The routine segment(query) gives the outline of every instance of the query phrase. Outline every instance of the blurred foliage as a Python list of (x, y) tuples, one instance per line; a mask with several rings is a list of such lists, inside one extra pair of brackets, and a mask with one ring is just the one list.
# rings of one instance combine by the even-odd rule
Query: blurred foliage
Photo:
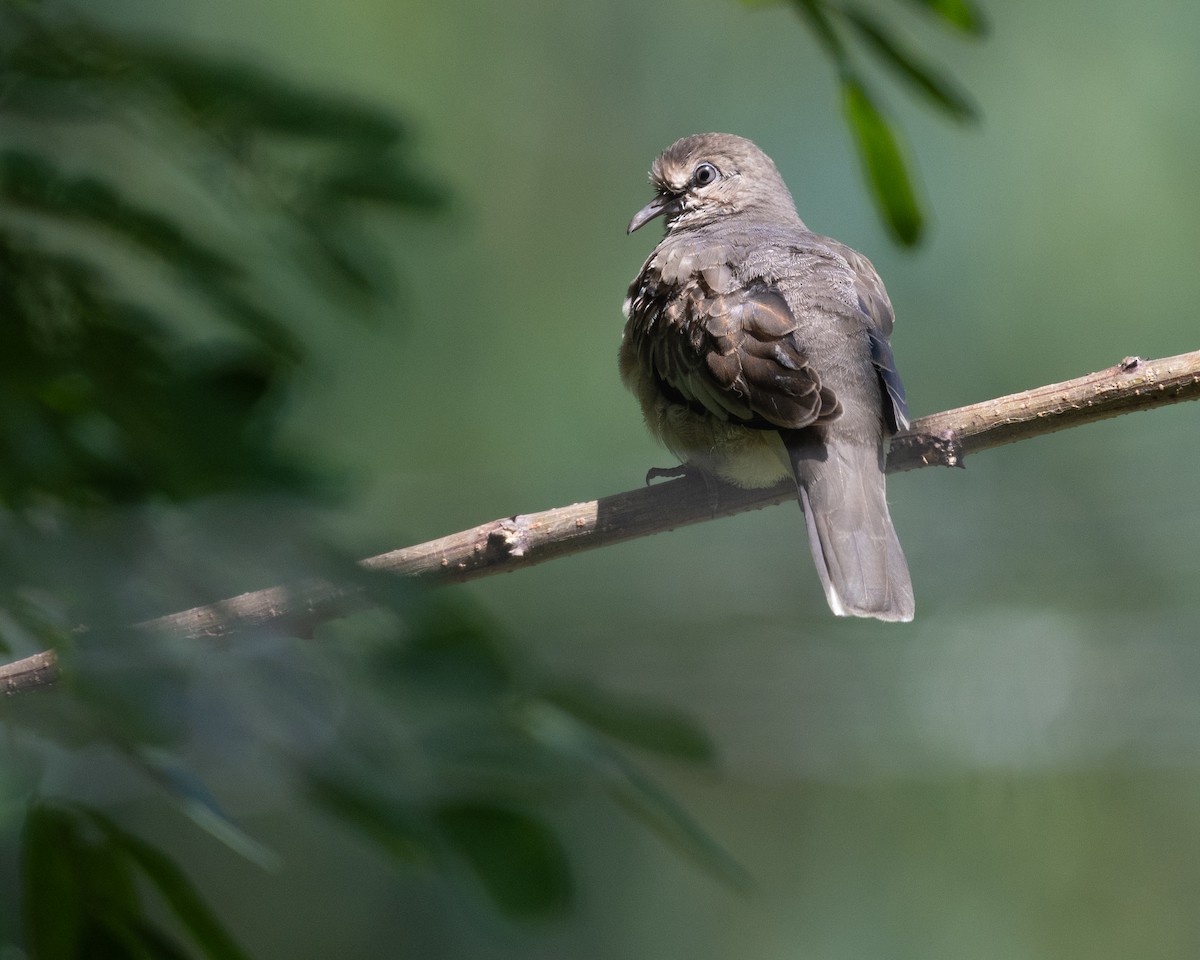
[[(711, 839), (615, 745), (622, 741), (663, 757), (692, 761), (712, 755), (708, 738), (677, 713), (623, 702), (583, 684), (574, 685), (569, 702), (560, 695), (561, 684), (517, 657), (493, 623), (455, 600), (429, 598), (409, 610), (412, 619), (401, 628), (376, 614), (347, 618), (322, 627), (307, 653), (324, 658), (327, 650), (355, 650), (360, 657), (355, 709), (342, 717), (333, 747), (303, 764), (308, 793), (319, 806), (340, 816), (399, 861), (439, 863), (450, 878), (461, 877), (505, 914), (523, 919), (558, 915), (570, 904), (572, 885), (566, 855), (548, 816), (551, 809), (582, 789), (605, 792), (628, 808), (631, 795), (648, 815), (640, 818), (671, 842), (679, 835), (695, 838), (684, 846), (703, 860)], [(394, 585), (371, 578), (364, 585), (376, 598), (394, 592)]]
[[(929, 64), (898, 36), (893, 27), (874, 13), (852, 3), (834, 3), (827, 0), (789, 0), (837, 70), (845, 118), (856, 147), (870, 192), (881, 218), (895, 241), (905, 246), (915, 246), (922, 238), (925, 219), (899, 134), (878, 105), (852, 53), (852, 40), (857, 40), (862, 49), (921, 96), (926, 103), (956, 123), (976, 121), (976, 108), (955, 83)], [(987, 30), (982, 10), (971, 0), (908, 0), (908, 5), (920, 7), (941, 26), (970, 37), (981, 37)], [(767, 6), (784, 0), (741, 0), (749, 6)]]
[[(570, 862), (551, 816), (554, 803), (583, 788), (605, 790), (668, 838), (716, 864), (718, 849), (616, 743), (691, 762), (709, 760), (712, 746), (684, 717), (546, 678), (514, 655), (493, 624), (463, 606), (369, 577), (310, 533), (329, 469), (281, 449), (274, 436), (276, 414), (297, 371), (312, 360), (306, 326), (392, 312), (397, 287), (373, 240), (392, 215), (438, 211), (445, 193), (417, 169), (410, 135), (392, 116), (359, 103), (293, 85), (262, 70), (80, 25), (47, 4), (0, 5), (0, 649), (16, 657), (50, 646), (58, 651), (65, 678), (51, 693), (19, 696), (3, 704), (5, 763), (0, 796), (23, 803), (23, 817), (0, 819), (0, 828), (20, 831), (22, 946), (33, 958), (245, 956), (175, 860), (92, 803), (47, 789), (100, 750), (107, 778), (138, 784), (131, 795), (164, 798), (232, 850), (265, 867), (282, 859), (229, 814), (208, 781), (257, 794), (281, 782), (391, 858), (441, 871), (463, 897), (520, 920), (557, 916), (573, 902)], [(128, 630), (131, 622), (258, 585), (314, 575), (360, 588), (371, 602), (363, 613), (321, 627), (316, 638), (274, 637), (267, 628), (225, 651)], [(18, 901), (7, 897), (0, 923), (13, 920)]]
[[(362, 215), (364, 202), (392, 211), (437, 209), (441, 192), (413, 171), (403, 127), (382, 112), (290, 87), (259, 72), (80, 27), (55, 25), (48, 16), (4, 11), (0, 155), (0, 297), (4, 417), (0, 427), (0, 496), (9, 507), (26, 506), (35, 498), (94, 505), (135, 502), (152, 495), (185, 498), (255, 485), (276, 488), (298, 480), (297, 468), (264, 443), (264, 414), (302, 353), (294, 319), (278, 301), (272, 284), (247, 266), (255, 239), (271, 248), (270, 268), (326, 303), (384, 301), (392, 291), (390, 279), (372, 257)], [(179, 209), (161, 211), (136, 196), (114, 138), (118, 129), (150, 156), (167, 155), (171, 162), (163, 175)], [(203, 327), (186, 331), (162, 301), (145, 295), (151, 283), (204, 307)], [(76, 139), (100, 127), (109, 133), (102, 150), (81, 153)], [(214, 229), (215, 212), (233, 227)]]
[(134, 836), (97, 811), (33, 802), (26, 816), (22, 840), (22, 895), (27, 949), (38, 960), (68, 960), (79, 957), (143, 957), (149, 960), (168, 960), (191, 955), (169, 930), (160, 925), (144, 910), (136, 880), (138, 874), (153, 887), (205, 956), (218, 960), (241, 960), (247, 955), (237, 946), (178, 867), (158, 849)]

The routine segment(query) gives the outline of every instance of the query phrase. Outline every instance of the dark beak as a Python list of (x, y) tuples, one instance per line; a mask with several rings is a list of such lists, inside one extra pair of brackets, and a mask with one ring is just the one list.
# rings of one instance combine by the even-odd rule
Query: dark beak
[(660, 193), (634, 216), (627, 229), (627, 235), (632, 233), (650, 221), (664, 214), (673, 215), (677, 212), (678, 208), (677, 198), (673, 195), (668, 193)]

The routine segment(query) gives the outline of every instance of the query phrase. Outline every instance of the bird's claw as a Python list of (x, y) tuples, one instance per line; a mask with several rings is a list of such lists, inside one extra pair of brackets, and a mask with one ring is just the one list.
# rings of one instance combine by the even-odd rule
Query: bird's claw
[(645, 483), (648, 487), (655, 479), (670, 479), (684, 477), (696, 472), (693, 468), (686, 464), (680, 464), (675, 466), (663, 468), (654, 467), (649, 469), (646, 474)]
[(684, 463), (676, 466), (664, 468), (650, 468), (647, 472), (645, 482), (648, 487), (656, 479), (672, 479), (692, 477), (699, 477), (704, 483), (712, 515), (716, 516), (719, 505), (719, 482), (707, 472), (691, 464)]

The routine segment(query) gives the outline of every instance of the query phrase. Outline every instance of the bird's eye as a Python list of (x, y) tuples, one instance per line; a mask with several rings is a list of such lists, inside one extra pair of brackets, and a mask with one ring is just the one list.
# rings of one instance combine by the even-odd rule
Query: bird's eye
[(717, 180), (720, 175), (716, 167), (712, 164), (707, 162), (703, 162), (696, 167), (693, 173), (692, 181), (696, 186), (703, 187), (709, 185)]

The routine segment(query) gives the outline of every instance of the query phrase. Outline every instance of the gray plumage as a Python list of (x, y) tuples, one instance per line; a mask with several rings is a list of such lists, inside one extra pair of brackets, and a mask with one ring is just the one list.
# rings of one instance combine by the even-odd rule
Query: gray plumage
[(904, 395), (889, 343), (894, 314), (882, 283), (867, 258), (838, 242), (810, 232), (797, 215), (792, 198), (772, 161), (753, 142), (728, 134), (702, 134), (677, 141), (654, 161), (650, 176), (657, 195), (629, 224), (630, 233), (659, 215), (666, 218), (666, 234), (629, 288), (620, 363), (622, 379), (637, 397), (651, 432), (686, 463), (742, 487), (765, 487), (792, 476), (805, 517), (811, 549), (831, 609), (837, 614), (911, 621), (915, 605), (908, 571), (887, 507), (884, 474), (885, 436), (908, 426)]

